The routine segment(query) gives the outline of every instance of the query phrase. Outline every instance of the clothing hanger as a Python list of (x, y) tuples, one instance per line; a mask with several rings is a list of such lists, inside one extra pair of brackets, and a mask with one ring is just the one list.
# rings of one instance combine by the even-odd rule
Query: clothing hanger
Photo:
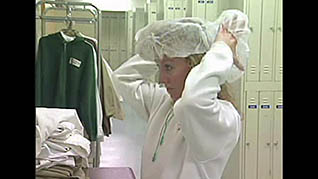
[(66, 29), (62, 29), (62, 32), (66, 35), (72, 37), (76, 37), (78, 33), (76, 30), (72, 29), (72, 27), (74, 23), (73, 21), (69, 20), (68, 21), (68, 25)]

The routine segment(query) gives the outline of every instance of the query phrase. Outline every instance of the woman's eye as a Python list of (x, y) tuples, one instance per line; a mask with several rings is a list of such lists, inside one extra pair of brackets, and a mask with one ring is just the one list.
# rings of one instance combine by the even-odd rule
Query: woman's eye
[(170, 65), (166, 64), (165, 67), (166, 71), (170, 71), (174, 68)]

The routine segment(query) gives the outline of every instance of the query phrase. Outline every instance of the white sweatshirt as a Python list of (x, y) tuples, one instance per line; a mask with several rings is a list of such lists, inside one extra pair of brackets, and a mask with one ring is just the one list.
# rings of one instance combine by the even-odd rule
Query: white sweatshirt
[[(224, 83), (226, 74), (233, 64), (233, 59), (231, 49), (222, 40), (214, 43), (203, 59), (202, 62), (191, 70), (186, 80), (184, 90), (182, 96), (174, 104), (165, 88), (146, 79), (155, 74), (158, 68), (155, 62), (145, 60), (136, 55), (119, 67), (113, 74), (114, 82), (116, 89), (123, 98), (125, 102), (129, 103), (136, 111), (148, 121), (148, 125), (142, 155), (141, 179), (220, 179), (227, 162), (231, 153), (238, 141), (241, 127), (240, 116), (231, 103), (226, 101), (217, 99), (217, 94), (220, 90), (220, 84)], [(162, 145), (159, 141), (164, 137)], [(153, 161), (154, 153), (157, 158)]]

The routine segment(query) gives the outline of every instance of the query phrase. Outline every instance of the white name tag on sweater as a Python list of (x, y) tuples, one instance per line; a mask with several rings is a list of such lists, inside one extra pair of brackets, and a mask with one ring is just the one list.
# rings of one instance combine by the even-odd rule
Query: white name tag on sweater
[(81, 64), (81, 61), (75, 58), (71, 57), (69, 61), (69, 64), (73, 65), (79, 68)]

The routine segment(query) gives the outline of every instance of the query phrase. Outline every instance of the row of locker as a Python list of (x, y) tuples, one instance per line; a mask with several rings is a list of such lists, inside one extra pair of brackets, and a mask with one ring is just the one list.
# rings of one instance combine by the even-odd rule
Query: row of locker
[(211, 21), (215, 20), (218, 14), (218, 1), (220, 0), (164, 0), (163, 4), (165, 5), (163, 6), (164, 12), (164, 19), (172, 19), (184, 17), (199, 17), (207, 20), (211, 20)]
[[(127, 12), (103, 12), (102, 21), (102, 52), (113, 68), (117, 68), (123, 61), (133, 54), (133, 37), (137, 30), (147, 24), (160, 19), (158, 5), (163, 2), (165, 9), (164, 13), (164, 18), (173, 18), (188, 16), (195, 16), (207, 19), (215, 19), (215, 15), (220, 12), (220, 8), (227, 8), (223, 4), (227, 1), (181, 0), (163, 0), (156, 2), (152, 2), (148, 4), (146, 9), (136, 18), (136, 12), (129, 11)], [(244, 0), (244, 8), (249, 17), (252, 33), (249, 40), (251, 51), (246, 76), (246, 82), (281, 82), (283, 73), (282, 52), (282, 0)], [(177, 13), (182, 9), (191, 8), (192, 14), (186, 13)], [(143, 13), (147, 13), (147, 18), (143, 18)], [(184, 7), (186, 3), (188, 7)], [(141, 25), (135, 25), (139, 23)]]
[[(191, 16), (201, 17), (205, 19), (215, 19), (222, 8), (226, 8), (223, 1), (183, 0), (163, 0), (161, 1), (148, 3), (143, 11), (147, 14), (145, 19), (141, 14), (137, 20), (136, 18), (137, 11), (133, 12), (103, 12), (103, 24), (108, 24), (103, 27), (103, 34), (105, 41), (102, 48), (105, 55), (110, 59), (117, 59), (109, 61), (113, 61), (115, 68), (126, 58), (132, 55), (133, 51), (133, 39), (134, 35), (139, 28), (147, 24), (160, 19), (160, 13), (163, 13), (163, 18), (166, 19)], [(282, 51), (282, 0), (246, 0), (244, 3), (244, 8), (249, 17), (250, 23), (250, 27), (252, 31), (249, 42), (251, 51), (248, 65), (246, 73), (246, 82), (281, 82), (283, 74)], [(191, 8), (190, 14), (185, 12), (187, 8)], [(160, 6), (164, 6), (164, 11), (160, 10)], [(141, 24), (138, 28), (134, 28), (138, 23)]]
[(173, 19), (185, 17), (198, 17), (212, 21), (215, 20), (220, 11), (218, 0), (159, 0), (155, 2), (150, 2), (147, 6), (148, 17), (149, 23), (150, 23), (156, 20), (169, 19)]
[(246, 3), (246, 7), (252, 33), (250, 37), (249, 43), (251, 52), (247, 70), (246, 81), (249, 82), (281, 82), (283, 77), (282, 49), (282, 36), (283, 38), (282, 30), (283, 32), (282, 23), (282, 0), (248, 0)]
[[(172, 19), (184, 17), (200, 17), (207, 20), (215, 20), (222, 10), (229, 8), (244, 8), (249, 17), (252, 34), (250, 38), (250, 43), (251, 51), (249, 65), (247, 69), (247, 82), (278, 82), (282, 81), (283, 70), (282, 55), (282, 0), (250, 0), (240, 1), (236, 0), (235, 2), (230, 0), (225, 1), (213, 0), (162, 0), (158, 2), (153, 2), (148, 5), (148, 17), (149, 23), (160, 19)], [(163, 13), (163, 18), (162, 17), (161, 13)]]
[(283, 107), (283, 100), (282, 91), (245, 91), (245, 102), (244, 121), (244, 137), (243, 141), (244, 155), (244, 170), (243, 179), (282, 179), (282, 131), (283, 117), (282, 113)]

